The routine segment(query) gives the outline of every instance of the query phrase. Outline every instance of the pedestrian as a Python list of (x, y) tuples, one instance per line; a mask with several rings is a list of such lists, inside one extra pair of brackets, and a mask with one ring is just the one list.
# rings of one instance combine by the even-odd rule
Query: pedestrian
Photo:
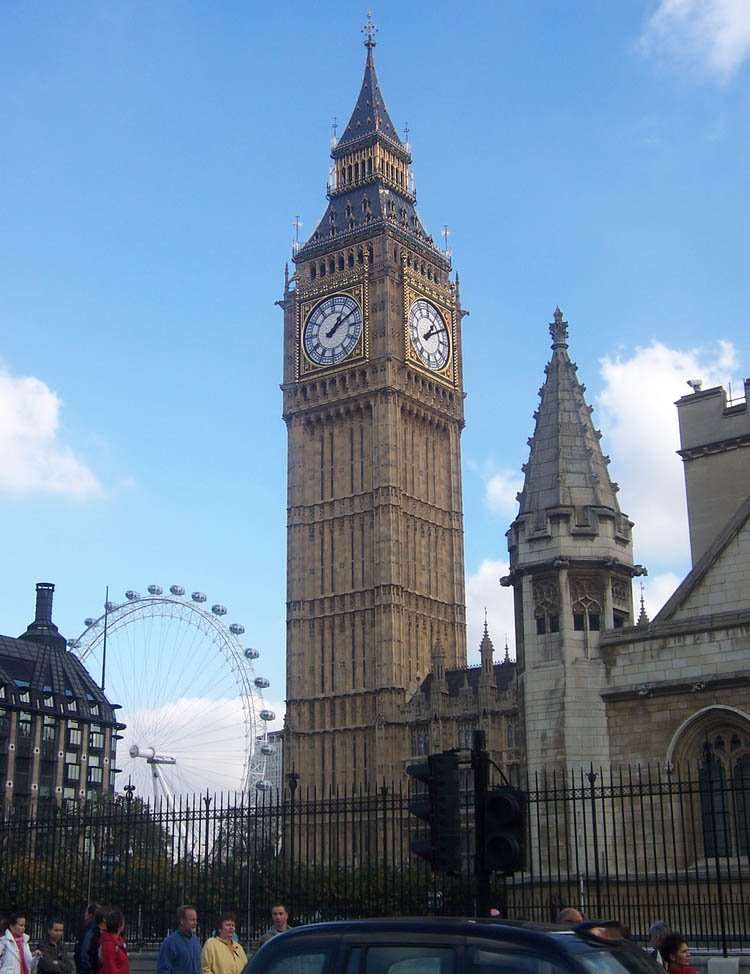
[(241, 944), (235, 940), (235, 934), (237, 921), (236, 914), (232, 911), (226, 911), (219, 916), (216, 923), (216, 934), (206, 941), (203, 948), (201, 962), (203, 974), (241, 974), (247, 962), (247, 956)]
[(74, 950), (74, 958), (76, 970), (79, 974), (91, 974), (89, 958), (90, 943), (95, 927), (94, 916), (99, 905), (92, 902), (87, 905), (83, 918), (83, 925), (79, 936), (76, 942)]
[(663, 966), (663, 962), (659, 950), (662, 943), (665, 937), (672, 932), (668, 924), (662, 920), (657, 920), (651, 926), (649, 930), (649, 946), (651, 948), (651, 957)]
[(9, 916), (6, 928), (0, 940), (0, 973), (5, 974), (33, 974), (38, 964), (40, 955), (38, 950), (32, 953), (29, 947), (29, 936), (25, 933), (26, 923), (26, 916), (22, 913), (14, 913)]
[(277, 902), (272, 906), (271, 913), (272, 925), (266, 933), (259, 939), (259, 944), (262, 945), (276, 935), (284, 932), (289, 929), (289, 916), (287, 908), (285, 904), (281, 902)]
[(64, 925), (62, 919), (56, 916), (52, 916), (47, 920), (45, 936), (38, 945), (39, 957), (37, 970), (42, 974), (72, 974), (73, 968), (73, 960), (68, 953), (64, 945)]
[(697, 970), (690, 965), (690, 954), (687, 942), (682, 934), (675, 932), (665, 935), (659, 949), (664, 965), (670, 974), (698, 974)]
[(111, 909), (105, 919), (105, 929), (101, 931), (100, 937), (99, 952), (100, 965), (99, 970), (100, 974), (129, 974), (129, 960), (125, 941), (123, 935), (125, 923), (122, 911), (118, 909)]
[(567, 907), (560, 910), (556, 917), (555, 923), (574, 925), (583, 922), (584, 918), (583, 914), (578, 909), (571, 907)]
[(157, 974), (201, 974), (202, 966), (200, 941), (196, 933), (198, 919), (196, 909), (188, 904), (178, 907), (177, 914), (177, 929), (162, 941), (157, 963)]
[(112, 911), (112, 907), (107, 905), (99, 905), (94, 912), (91, 933), (87, 941), (84, 958), (87, 965), (85, 969), (85, 974), (99, 974), (101, 965), (100, 944), (101, 933), (106, 929), (106, 921), (108, 914)]

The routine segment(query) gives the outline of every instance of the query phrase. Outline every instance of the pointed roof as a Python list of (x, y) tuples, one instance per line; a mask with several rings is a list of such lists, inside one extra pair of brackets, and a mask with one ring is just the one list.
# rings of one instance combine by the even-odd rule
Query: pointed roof
[(568, 324), (558, 306), (549, 327), (552, 338), (552, 357), (546, 368), (546, 380), (540, 391), (540, 405), (535, 414), (536, 426), (530, 442), (529, 462), (524, 465), (525, 479), (519, 498), (519, 515), (535, 514), (541, 518), (545, 512), (555, 508), (606, 508), (619, 516), (620, 510), (616, 495), (618, 488), (610, 479), (607, 467), (610, 459), (603, 455), (600, 445), (601, 433), (594, 428), (591, 417), (592, 408), (588, 406), (584, 398), (585, 388), (577, 379), (577, 367), (568, 356)]
[[(411, 158), (408, 146), (402, 142), (388, 113), (376, 74), (373, 52), (375, 44), (372, 35), (376, 28), (369, 20), (365, 28), (367, 55), (362, 86), (349, 122), (331, 152), (336, 175), (328, 187), (328, 205), (322, 218), (310, 237), (293, 256), (295, 263), (326, 253), (333, 246), (347, 246), (368, 239), (385, 229), (402, 238), (410, 246), (417, 246), (428, 254), (431, 261), (450, 271), (450, 258), (437, 247), (433, 238), (425, 229), (416, 210), (416, 198), (409, 169)], [(396, 160), (396, 166), (385, 166), (383, 156), (389, 154)], [(366, 170), (363, 156), (373, 165)], [(388, 151), (378, 153), (377, 147)]]
[(349, 150), (352, 143), (380, 134), (396, 145), (404, 154), (408, 154), (389, 115), (379, 84), (376, 73), (373, 53), (375, 45), (372, 33), (376, 28), (369, 22), (364, 29), (368, 34), (365, 44), (367, 51), (366, 65), (360, 93), (349, 121), (332, 153), (334, 158)]

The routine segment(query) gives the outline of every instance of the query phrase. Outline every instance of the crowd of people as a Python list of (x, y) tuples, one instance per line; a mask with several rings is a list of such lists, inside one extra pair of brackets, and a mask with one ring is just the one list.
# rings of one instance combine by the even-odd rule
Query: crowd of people
[[(52, 915), (47, 921), (43, 938), (32, 952), (30, 947), (25, 914), (17, 913), (10, 916), (0, 940), (0, 974), (74, 974), (125, 974), (129, 974), (129, 961), (124, 933), (126, 920), (118, 907), (90, 904), (85, 911), (82, 931), (71, 958), (64, 944), (64, 924), (61, 918)], [(212, 935), (202, 945), (198, 936), (198, 915), (195, 906), (183, 905), (177, 910), (175, 931), (165, 938), (159, 950), (156, 974), (242, 974), (249, 958), (237, 935), (237, 914), (226, 910), (217, 918)], [(649, 948), (654, 959), (659, 962), (668, 974), (696, 974), (685, 937), (659, 919), (649, 929)], [(260, 939), (260, 945), (289, 928), (289, 913), (285, 904), (277, 901), (271, 908), (271, 926)], [(556, 916), (557, 923), (576, 925), (586, 922), (584, 914), (574, 907), (565, 907)], [(599, 928), (601, 935), (629, 936), (628, 930), (619, 923), (613, 932), (611, 922)]]
[[(85, 910), (82, 930), (71, 956), (64, 944), (65, 929), (62, 919), (54, 915), (47, 921), (45, 935), (33, 952), (26, 929), (26, 916), (19, 913), (9, 915), (0, 942), (0, 974), (78, 974), (129, 974), (130, 967), (125, 937), (125, 919), (120, 908), (92, 903)], [(247, 955), (237, 936), (237, 915), (231, 911), (223, 912), (217, 919), (213, 933), (202, 946), (197, 933), (198, 915), (194, 906), (184, 905), (177, 910), (177, 927), (161, 944), (157, 964), (157, 974), (242, 974), (248, 960)], [(283, 903), (274, 903), (271, 912), (272, 925), (261, 938), (260, 943), (289, 928), (288, 910)]]

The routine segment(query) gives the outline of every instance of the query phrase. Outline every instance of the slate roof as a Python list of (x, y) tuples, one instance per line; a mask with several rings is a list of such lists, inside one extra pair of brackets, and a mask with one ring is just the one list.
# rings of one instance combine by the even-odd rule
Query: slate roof
[[(467, 686), (475, 695), (478, 691), (481, 674), (481, 665), (464, 668), (446, 670), (445, 675), (449, 697), (456, 697)], [(507, 690), (516, 679), (516, 663), (512, 660), (507, 660), (493, 665), (494, 676), (498, 693)], [(433, 674), (429, 673), (420, 685), (420, 692), (424, 695), (430, 697), (433, 681)]]
[(603, 455), (600, 445), (601, 434), (592, 426), (591, 411), (584, 398), (585, 388), (577, 379), (577, 366), (568, 358), (567, 325), (558, 307), (551, 328), (553, 354), (546, 368), (546, 380), (540, 391), (540, 403), (535, 415), (535, 431), (529, 442), (530, 452), (528, 463), (524, 465), (525, 479), (519, 498), (519, 516), (533, 513), (539, 515), (551, 509), (563, 507), (585, 508), (590, 506), (607, 508), (619, 515), (620, 510), (616, 495), (617, 486), (611, 482), (607, 467), (610, 459)]
[(350, 119), (337, 145), (332, 154), (334, 158), (350, 151), (354, 143), (364, 140), (377, 133), (393, 143), (395, 148), (400, 149), (403, 156), (407, 158), (408, 154), (388, 113), (376, 74), (373, 53), (374, 41), (368, 41), (366, 65), (361, 89)]
[[(0, 635), (0, 685), (5, 693), (0, 706), (16, 709), (51, 712), (48, 698), (53, 697), (55, 713), (73, 719), (77, 717), (95, 719), (98, 723), (116, 725), (115, 709), (83, 665), (80, 659), (68, 650), (65, 639), (51, 620), (51, 586), (47, 585), (47, 602), (40, 612), (40, 588), (44, 588), (44, 584), (37, 586), (37, 617), (19, 638)], [(69, 704), (75, 700), (75, 710), (71, 710)], [(20, 698), (28, 692), (28, 702)]]
[[(368, 179), (348, 188), (340, 188), (329, 193), (329, 203), (316, 229), (293, 259), (300, 261), (330, 250), (331, 245), (345, 247), (370, 237), (386, 228), (402, 236), (409, 245), (420, 244), (428, 253), (431, 260), (450, 271), (450, 261), (436, 246), (432, 237), (425, 229), (415, 209), (416, 196), (405, 189), (402, 193), (375, 173)], [(376, 74), (373, 55), (374, 41), (366, 44), (368, 51), (363, 83), (352, 115), (340, 139), (332, 151), (332, 158), (336, 159), (359, 147), (381, 141), (407, 164), (411, 161), (408, 149), (401, 140), (387, 111)]]

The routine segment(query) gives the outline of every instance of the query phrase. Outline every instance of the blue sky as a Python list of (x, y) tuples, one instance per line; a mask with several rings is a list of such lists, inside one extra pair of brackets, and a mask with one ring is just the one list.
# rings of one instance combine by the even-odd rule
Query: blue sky
[[(261, 655), (255, 670), (272, 680), (266, 695), (280, 713), (284, 690), (286, 432), (281, 417), (281, 293), (297, 215), (305, 239), (323, 214), (332, 122), (346, 123), (361, 85), (365, 9), (342, 3), (29, 2), (3, 5), (0, 68), (2, 135), (0, 241), (0, 493), (3, 552), (0, 631), (16, 636), (33, 617), (35, 581), (55, 582), (55, 621), (70, 638), (101, 608), (106, 584), (116, 600), (129, 588), (179, 583), (225, 605)], [(387, 0), (374, 9), (377, 71), (391, 116), (401, 130), (408, 122), (420, 216), (437, 240), (445, 224), (464, 303), (464, 379), (468, 396), (463, 448), (466, 564), (471, 658), (487, 611), (496, 648), (512, 637), (509, 595), (496, 584), (508, 565), (505, 532), (511, 520), (549, 347), (548, 324), (558, 303), (570, 323), (570, 346), (634, 529), (636, 559), (649, 567), (645, 598), (652, 616), (690, 566), (674, 403), (693, 377), (740, 392), (749, 368), (747, 305), (750, 145), (750, 7), (730, 0), (684, 0), (401, 4)]]

